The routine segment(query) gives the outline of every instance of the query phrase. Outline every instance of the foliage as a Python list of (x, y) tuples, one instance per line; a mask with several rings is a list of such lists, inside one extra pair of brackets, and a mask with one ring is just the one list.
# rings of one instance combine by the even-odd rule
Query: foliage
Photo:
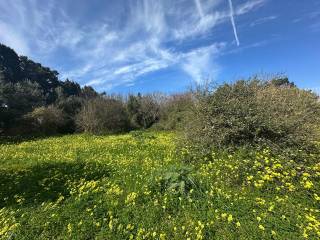
[(127, 103), (127, 107), (132, 127), (135, 128), (143, 128), (145, 129), (150, 127), (159, 120), (160, 111), (160, 107), (158, 102), (157, 101), (157, 96), (155, 95), (145, 95), (143, 96), (139, 93), (137, 96), (133, 95), (129, 95)]
[(189, 116), (190, 110), (194, 104), (192, 99), (192, 95), (189, 91), (185, 93), (179, 94), (175, 94), (167, 97), (165, 101), (161, 104), (159, 121), (154, 127), (155, 129), (166, 130), (182, 130)]
[[(319, 152), (306, 155), (305, 161), (298, 161), (275, 154), (270, 149), (239, 151), (231, 154), (211, 151), (212, 161), (196, 162), (186, 165), (175, 154), (175, 133), (139, 132), (139, 139), (131, 134), (112, 136), (74, 135), (36, 139), (20, 142), (3, 142), (0, 146), (0, 239), (75, 239), (219, 239), (320, 239), (320, 214), (319, 209), (320, 173)], [(188, 154), (188, 149), (184, 149), (184, 154)]]
[(197, 187), (197, 186), (194, 182), (191, 175), (193, 170), (191, 167), (183, 166), (181, 167), (172, 167), (172, 169), (166, 169), (165, 173), (163, 173), (163, 175), (161, 183), (161, 190), (162, 192), (167, 191), (169, 195), (170, 194), (174, 194), (185, 195), (192, 189)]
[(195, 93), (197, 100), (195, 106), (192, 110), (193, 121), (191, 118), (185, 130), (186, 143), (205, 155), (214, 148), (231, 148), (247, 145), (255, 145), (259, 147), (268, 146), (296, 149), (303, 149), (308, 150), (319, 137), (320, 109), (320, 104), (317, 96), (309, 91), (301, 90), (296, 87), (286, 86), (276, 86), (267, 82), (262, 82), (256, 79), (247, 81), (238, 81), (232, 84), (225, 84), (212, 91), (199, 91)]
[(278, 87), (296, 87), (294, 83), (289, 81), (288, 77), (276, 77), (272, 79), (271, 79), (270, 83), (275, 86)]
[(8, 47), (2, 44), (0, 44), (0, 71), (8, 82), (15, 82), (18, 80), (16, 79), (22, 80), (22, 78), (23, 78), (21, 73), (19, 56), (15, 53), (15, 51)]
[[(70, 133), (75, 132), (75, 124), (74, 120), (75, 114), (81, 106), (78, 105), (88, 99), (97, 97), (98, 93), (91, 87), (87, 87), (81, 88), (79, 84), (70, 80), (62, 81), (58, 80), (58, 72), (49, 68), (45, 67), (38, 63), (36, 63), (24, 56), (19, 56), (10, 48), (4, 45), (0, 44), (0, 132), (6, 134), (22, 134), (26, 132), (25, 129), (29, 128), (29, 123), (22, 118), (25, 114), (32, 112), (36, 107), (46, 107), (53, 104), (59, 105), (64, 112), (67, 120), (63, 132)], [(70, 105), (75, 108), (74, 111), (70, 111)]]
[(38, 132), (41, 134), (47, 135), (54, 134), (58, 133), (60, 128), (64, 125), (65, 121), (64, 115), (62, 111), (63, 110), (61, 110), (54, 106), (51, 105), (47, 107), (39, 107), (34, 109), (31, 113), (27, 114), (25, 118), (31, 121), (32, 124), (34, 129), (33, 132)]
[(79, 129), (85, 132), (90, 133), (96, 134), (111, 133), (116, 133), (126, 131), (129, 127), (129, 122), (128, 117), (125, 106), (121, 101), (114, 98), (108, 97), (99, 97), (97, 98), (91, 99), (86, 102), (76, 118), (76, 123)]
[(45, 97), (46, 103), (49, 104), (55, 101), (54, 89), (59, 86), (63, 85), (61, 81), (58, 80), (58, 72), (45, 67), (38, 63), (36, 63), (24, 56), (19, 56), (10, 48), (4, 45), (0, 44), (0, 71), (4, 73), (5, 82), (8, 83), (16, 84), (23, 81), (28, 80), (34, 83), (38, 84)]
[(85, 101), (86, 100), (81, 97), (77, 96), (71, 96), (67, 97), (59, 98), (58, 99), (55, 104), (63, 113), (64, 117), (64, 123), (62, 127), (61, 128), (61, 132), (64, 133), (74, 133), (76, 130), (76, 116), (81, 110)]
[(16, 127), (21, 123), (22, 117), (36, 107), (42, 106), (45, 102), (45, 98), (42, 91), (40, 87), (37, 83), (27, 80), (16, 83), (7, 83), (4, 81), (0, 81), (0, 98), (1, 124), (4, 129), (8, 129)]
[(85, 99), (86, 99), (86, 100), (95, 98), (99, 96), (99, 94), (90, 86), (84, 86), (81, 92), (80, 96)]

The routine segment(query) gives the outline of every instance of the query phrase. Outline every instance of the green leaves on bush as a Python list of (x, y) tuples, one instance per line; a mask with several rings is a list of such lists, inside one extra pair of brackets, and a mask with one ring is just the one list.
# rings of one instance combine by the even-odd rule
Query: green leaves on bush
[(209, 153), (214, 148), (232, 148), (247, 145), (255, 145), (261, 147), (266, 145), (276, 147), (305, 149), (309, 149), (315, 141), (319, 140), (320, 104), (318, 97), (310, 91), (303, 90), (288, 84), (277, 85), (269, 82), (254, 79), (246, 81), (238, 81), (232, 84), (225, 84), (211, 91), (199, 91), (195, 92), (196, 100), (195, 108), (192, 108), (194, 119), (188, 123), (185, 129), (185, 139), (192, 148), (205, 154)]

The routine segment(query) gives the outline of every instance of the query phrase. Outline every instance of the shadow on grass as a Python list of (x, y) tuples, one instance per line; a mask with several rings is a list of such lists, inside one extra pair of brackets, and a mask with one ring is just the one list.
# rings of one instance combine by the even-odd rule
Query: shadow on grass
[(7, 144), (5, 145), (14, 144), (18, 144), (24, 142), (40, 140), (46, 139), (50, 137), (56, 137), (65, 136), (68, 134), (53, 134), (49, 135), (26, 135), (8, 136), (0, 135), (0, 144)]
[[(69, 194), (68, 182), (76, 182), (81, 179), (90, 180), (95, 180), (106, 177), (109, 177), (113, 172), (109, 165), (94, 163), (77, 162), (71, 163), (62, 162), (60, 163), (43, 163), (40, 165), (36, 165), (26, 169), (21, 170), (5, 169), (0, 169), (0, 207), (11, 206), (18, 205), (16, 206), (30, 205), (34, 204), (35, 205), (40, 204), (45, 201), (54, 201), (61, 195), (68, 198)], [(24, 199), (22, 201), (18, 200), (22, 198)]]

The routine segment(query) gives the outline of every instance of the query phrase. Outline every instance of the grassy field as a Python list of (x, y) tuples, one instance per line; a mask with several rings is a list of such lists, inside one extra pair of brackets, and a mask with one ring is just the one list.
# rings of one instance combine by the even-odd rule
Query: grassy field
[(0, 144), (0, 239), (170, 239), (320, 239), (320, 156), (309, 156), (308, 161), (300, 162), (272, 156), (268, 149), (261, 152), (253, 151), (249, 154), (237, 153), (231, 155), (212, 153), (214, 161), (189, 164), (182, 161), (187, 152), (183, 150), (177, 154), (174, 145), (175, 134), (171, 133), (136, 133), (114, 136), (99, 136), (77, 135), (50, 138), (12, 143), (8, 142)]

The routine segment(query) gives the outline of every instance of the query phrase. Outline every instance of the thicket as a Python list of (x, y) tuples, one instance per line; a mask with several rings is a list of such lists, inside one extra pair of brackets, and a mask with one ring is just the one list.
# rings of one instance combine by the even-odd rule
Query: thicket
[(81, 110), (76, 117), (76, 124), (79, 130), (89, 133), (98, 134), (117, 133), (127, 131), (130, 127), (128, 115), (125, 106), (122, 101), (114, 98), (109, 97), (98, 97), (87, 101), (83, 106)]
[(186, 92), (181, 94), (175, 94), (167, 97), (162, 103), (160, 109), (159, 121), (153, 126), (154, 129), (161, 130), (182, 130), (188, 120), (193, 104), (194, 106), (193, 96), (191, 92)]
[(286, 79), (282, 79), (266, 81), (261, 81), (257, 79), (251, 79), (249, 80), (241, 80), (231, 84), (224, 84), (213, 89), (207, 88), (198, 89), (194, 92), (195, 100), (194, 106), (191, 110), (193, 118), (190, 118), (185, 127), (183, 133), (184, 145), (190, 146), (189, 148), (199, 154), (205, 156), (209, 156), (213, 149), (233, 149), (246, 146), (271, 147), (275, 149), (299, 149), (305, 151), (312, 151), (315, 142), (319, 141), (320, 119), (320, 106), (319, 97), (310, 91), (297, 88)]

